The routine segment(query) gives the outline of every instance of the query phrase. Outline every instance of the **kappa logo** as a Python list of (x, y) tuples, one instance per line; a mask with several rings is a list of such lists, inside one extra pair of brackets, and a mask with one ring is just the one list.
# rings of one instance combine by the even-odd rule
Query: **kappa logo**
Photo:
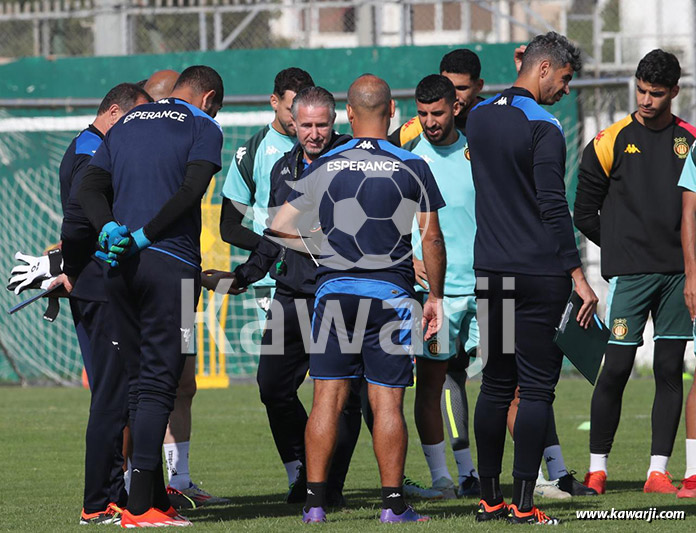
[(625, 147), (624, 153), (632, 154), (641, 153), (640, 149), (634, 144), (632, 143), (628, 143), (626, 149)]
[(242, 162), (241, 161), (246, 154), (248, 149), (244, 146), (237, 148), (237, 150), (235, 156), (236, 159), (238, 164)]
[(189, 345), (191, 339), (191, 335), (192, 331), (191, 328), (180, 328), (182, 335), (183, 340), (186, 345)]
[(289, 167), (285, 166), (280, 173), (281, 177), (283, 175), (290, 174), (290, 170)]
[(274, 146), (272, 145), (271, 145), (266, 148), (265, 156), (266, 155), (272, 155), (280, 153), (280, 150)]
[(397, 498), (401, 497), (401, 494), (395, 492), (390, 494), (387, 497), (387, 499), (392, 498)]
[(357, 148), (364, 149), (374, 149), (374, 145), (370, 142), (372, 141), (364, 140), (359, 145), (358, 143)]
[(508, 105), (507, 97), (502, 97), (502, 98), (495, 102), (494, 105)]

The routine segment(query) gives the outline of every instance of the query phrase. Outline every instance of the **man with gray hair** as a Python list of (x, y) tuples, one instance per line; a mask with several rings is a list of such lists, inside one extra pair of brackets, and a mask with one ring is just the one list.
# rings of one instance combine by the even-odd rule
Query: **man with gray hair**
[[(261, 279), (268, 273), (277, 285), (268, 313), (268, 324), (263, 335), (257, 377), (261, 399), (265, 406), (276, 447), (283, 464), (298, 461), (302, 464), (297, 480), (291, 485), (287, 499), (288, 503), (304, 502), (306, 498), (306, 483), (304, 435), (308, 417), (305, 409), (297, 393), (306, 376), (309, 365), (309, 354), (304, 345), (302, 316), (309, 317), (314, 306), (316, 267), (310, 256), (291, 249), (282, 248), (264, 237), (246, 262), (235, 269), (238, 286), (245, 287)], [(306, 167), (326, 152), (351, 140), (351, 136), (338, 134), (333, 128), (336, 115), (334, 96), (324, 88), (311, 86), (301, 90), (293, 99), (291, 109), (298, 140), (294, 147), (276, 162), (271, 171), (270, 196), (268, 200), (270, 226), (276, 212), (285, 201)], [(352, 390), (349, 401), (340, 418), (339, 436), (327, 485), (327, 504), (332, 507), (345, 505), (342, 490), (352, 455), (360, 430), (360, 382)], [(205, 286), (219, 278), (219, 273), (204, 279)]]
[[(532, 40), (526, 48), (517, 80), (512, 87), (480, 104), (468, 116), (467, 130), (476, 198), (476, 234), (474, 246), (474, 267), (477, 278), (476, 294), (478, 302), (488, 302), (488, 313), (478, 317), (481, 330), (480, 344), (485, 362), (481, 387), (474, 418), (481, 488), (481, 499), (477, 515), (477, 521), (505, 518), (512, 523), (558, 524), (558, 519), (546, 515), (534, 506), (533, 494), (563, 356), (553, 341), (554, 332), (573, 287), (584, 302), (577, 314), (580, 325), (587, 327), (595, 312), (597, 298), (584, 276), (574, 237), (572, 222), (565, 195), (565, 139), (560, 121), (538, 104), (552, 105), (569, 92), (568, 84), (581, 65), (580, 51), (563, 36), (551, 31)], [(520, 400), (515, 424), (514, 485), (511, 505), (505, 505), (499, 481), (504, 448), (507, 412), (518, 385)], [(514, 298), (514, 306), (510, 310), (504, 300)]]

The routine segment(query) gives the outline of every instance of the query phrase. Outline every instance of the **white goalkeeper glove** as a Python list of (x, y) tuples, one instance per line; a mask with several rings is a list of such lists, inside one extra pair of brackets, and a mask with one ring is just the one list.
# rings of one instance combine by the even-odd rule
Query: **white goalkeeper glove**
[(24, 290), (31, 288), (36, 288), (45, 289), (56, 276), (62, 272), (63, 262), (60, 250), (52, 250), (48, 255), (36, 257), (17, 252), (15, 255), (15, 259), (22, 262), (12, 269), (7, 289), (13, 291), (18, 295)]

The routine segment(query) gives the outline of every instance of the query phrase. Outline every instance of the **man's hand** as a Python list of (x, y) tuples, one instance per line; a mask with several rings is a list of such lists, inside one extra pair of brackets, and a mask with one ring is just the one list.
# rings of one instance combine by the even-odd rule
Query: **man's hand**
[(416, 282), (427, 291), (429, 291), (428, 279), (423, 260), (416, 258), (414, 255), (413, 260), (415, 275)]
[(75, 282), (75, 278), (70, 277), (65, 274), (61, 274), (45, 282), (43, 282), (47, 284), (44, 288), (43, 283), (41, 289), (51, 289), (56, 286), (63, 285), (63, 290), (57, 290), (51, 293), (51, 297), (68, 297), (71, 293), (74, 287)]
[[(212, 269), (209, 270), (203, 271), (201, 275), (201, 283), (204, 288), (218, 292), (218, 285), (221, 288), (223, 293), (237, 295), (246, 292), (246, 288), (239, 288), (237, 285), (237, 279), (234, 273)], [(229, 287), (225, 292), (224, 288), (227, 283), (230, 283)]]
[(687, 273), (685, 281), (684, 292), (685, 302), (690, 314), (692, 322), (696, 317), (696, 275), (688, 275)]
[(598, 298), (586, 280), (581, 267), (576, 267), (571, 273), (575, 285), (574, 289), (583, 300), (583, 304), (578, 313), (577, 320), (583, 328), (587, 329), (596, 311)]
[(422, 327), (424, 332), (424, 338), (426, 341), (433, 337), (441, 328), (444, 320), (444, 313), (442, 299), (433, 297), (431, 293), (425, 303), (423, 309)]
[(132, 238), (127, 227), (114, 221), (104, 224), (98, 237), (98, 243), (101, 251), (107, 254), (113, 254), (113, 256), (122, 256), (127, 252), (132, 243)]

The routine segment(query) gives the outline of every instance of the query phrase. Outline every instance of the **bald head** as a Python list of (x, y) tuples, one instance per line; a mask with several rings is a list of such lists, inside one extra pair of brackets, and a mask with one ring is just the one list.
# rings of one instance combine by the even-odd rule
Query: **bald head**
[(390, 117), (391, 92), (387, 83), (380, 78), (371, 74), (363, 74), (352, 83), (348, 91), (348, 103), (351, 107), (356, 115), (361, 116), (371, 116), (375, 118)]
[(144, 86), (145, 91), (156, 101), (168, 97), (171, 93), (177, 80), (179, 77), (179, 73), (173, 70), (162, 70), (153, 73), (147, 81)]

